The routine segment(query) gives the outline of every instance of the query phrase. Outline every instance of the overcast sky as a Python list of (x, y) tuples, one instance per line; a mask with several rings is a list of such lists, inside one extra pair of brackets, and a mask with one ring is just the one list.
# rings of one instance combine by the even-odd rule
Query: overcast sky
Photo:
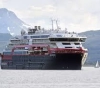
[(21, 19), (28, 24), (32, 25), (42, 25), (42, 27), (46, 27), (46, 28), (51, 26), (51, 18), (56, 19), (58, 19), (58, 22), (61, 27), (61, 28), (65, 28), (65, 26), (68, 30), (69, 31), (81, 32), (91, 30), (99, 30), (100, 28), (100, 0), (0, 0), (0, 8), (6, 8), (12, 11)]

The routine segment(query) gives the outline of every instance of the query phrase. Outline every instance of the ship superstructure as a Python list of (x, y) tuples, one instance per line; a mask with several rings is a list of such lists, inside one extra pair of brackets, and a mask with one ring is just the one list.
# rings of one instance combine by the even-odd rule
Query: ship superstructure
[(81, 69), (82, 65), (85, 63), (87, 55), (87, 49), (85, 49), (82, 45), (82, 43), (84, 43), (86, 39), (86, 37), (80, 37), (77, 33), (73, 32), (69, 32), (65, 29), (66, 30), (60, 30), (57, 25), (57, 29), (54, 30), (53, 27), (49, 30), (46, 30), (40, 27), (41, 26), (36, 26), (33, 28), (29, 28), (27, 34), (23, 29), (21, 32), (21, 36), (17, 36), (12, 38), (1, 55), (1, 68), (4, 69), (57, 69)]

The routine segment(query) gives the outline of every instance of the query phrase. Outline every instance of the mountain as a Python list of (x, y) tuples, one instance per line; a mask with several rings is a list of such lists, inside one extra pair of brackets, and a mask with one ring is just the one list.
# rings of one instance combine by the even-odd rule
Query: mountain
[(9, 40), (12, 36), (8, 33), (0, 33), (0, 42), (3, 41), (9, 41)]
[(10, 11), (5, 8), (0, 8), (0, 33), (9, 33), (9, 31), (11, 35), (17, 34), (16, 35), (20, 34), (20, 32), (22, 29), (27, 30), (27, 28), (29, 25), (25, 23), (16, 16), (14, 12)]
[(0, 33), (0, 52), (2, 52), (3, 48), (4, 50), (6, 46), (9, 41), (9, 40), (12, 36), (8, 33)]
[(89, 31), (81, 33), (79, 34), (81, 35), (85, 35), (87, 38), (86, 43), (85, 41), (84, 45), (88, 50), (88, 57), (86, 63), (86, 64), (90, 64), (95, 65), (95, 64), (97, 61), (97, 59), (100, 63), (100, 38), (99, 40), (100, 36), (100, 30), (95, 30), (97, 31)]

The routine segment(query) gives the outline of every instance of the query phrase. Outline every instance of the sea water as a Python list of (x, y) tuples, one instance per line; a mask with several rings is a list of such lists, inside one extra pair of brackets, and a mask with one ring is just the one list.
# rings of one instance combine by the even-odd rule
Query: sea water
[(88, 67), (83, 67), (82, 70), (1, 70), (0, 68), (0, 88), (99, 88), (100, 86), (100, 68)]

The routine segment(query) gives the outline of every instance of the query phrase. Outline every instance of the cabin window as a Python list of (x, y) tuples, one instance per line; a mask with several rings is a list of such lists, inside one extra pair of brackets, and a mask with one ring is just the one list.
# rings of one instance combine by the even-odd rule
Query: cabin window
[(72, 45), (69, 43), (61, 43), (64, 45)]
[(12, 54), (17, 55), (24, 55), (28, 53), (25, 51), (17, 51), (19, 52), (15, 52)]
[(27, 39), (27, 36), (24, 36), (24, 39)]
[(73, 43), (76, 45), (80, 45), (80, 43)]
[(49, 50), (45, 47), (43, 47), (43, 51), (47, 51)]
[(62, 37), (62, 35), (57, 35), (57, 37)]
[(31, 38), (40, 38), (40, 36), (31, 36)]
[(48, 35), (41, 35), (41, 38), (48, 38), (50, 36)]
[(21, 52), (15, 52), (12, 54), (17, 55), (21, 55), (23, 53)]
[(64, 47), (67, 48), (73, 48), (71, 47)]

